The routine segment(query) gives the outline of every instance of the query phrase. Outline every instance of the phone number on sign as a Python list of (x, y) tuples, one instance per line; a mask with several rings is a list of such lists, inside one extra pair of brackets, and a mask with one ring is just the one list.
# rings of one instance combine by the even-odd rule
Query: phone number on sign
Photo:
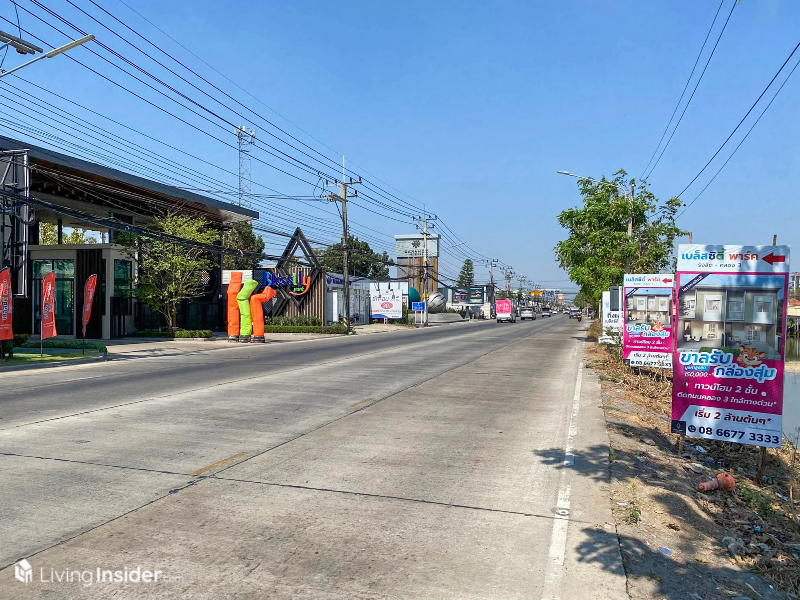
[(742, 439), (747, 435), (749, 441), (762, 442), (776, 444), (780, 444), (780, 436), (776, 435), (765, 434), (725, 429), (715, 429), (711, 427), (697, 426), (691, 425), (687, 428), (690, 433), (694, 433), (695, 431), (701, 435), (713, 436), (715, 433), (717, 438)]

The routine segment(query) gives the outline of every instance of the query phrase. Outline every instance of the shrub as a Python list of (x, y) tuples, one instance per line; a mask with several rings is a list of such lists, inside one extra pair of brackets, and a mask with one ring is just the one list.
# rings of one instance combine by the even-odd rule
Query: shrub
[(172, 331), (150, 330), (137, 330), (130, 335), (133, 337), (146, 337), (167, 338), (171, 339), (180, 338), (208, 338), (212, 337), (212, 330), (180, 330)]
[(346, 334), (347, 330), (345, 325), (340, 323), (336, 323), (329, 326), (298, 326), (276, 325), (265, 325), (265, 333), (312, 333), (335, 334)]
[(729, 353), (734, 355), (734, 357), (738, 357), (740, 353), (740, 348), (734, 348), (724, 347), (718, 348), (706, 347), (708, 346), (699, 348), (699, 352), (710, 353), (714, 350), (718, 350), (725, 353)]
[(99, 342), (91, 340), (86, 340), (84, 345), (84, 340), (76, 339), (65, 340), (51, 339), (41, 341), (31, 340), (24, 343), (19, 347), (28, 348), (39, 348), (41, 343), (41, 348), (53, 348), (80, 349), (84, 348), (97, 350), (102, 353), (106, 353), (107, 349), (105, 345)]
[(29, 334), (23, 333), (13, 334), (13, 347), (24, 347), (24, 344), (29, 340)]
[(325, 326), (321, 318), (310, 316), (298, 316), (294, 317), (265, 317), (265, 326), (311, 326), (316, 327)]

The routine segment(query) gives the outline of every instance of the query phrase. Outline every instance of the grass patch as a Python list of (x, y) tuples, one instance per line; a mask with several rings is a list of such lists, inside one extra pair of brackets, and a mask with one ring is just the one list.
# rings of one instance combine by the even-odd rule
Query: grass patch
[[(22, 344), (20, 347), (25, 348), (50, 348), (77, 349), (79, 350), (84, 348), (84, 340), (68, 340), (49, 339), (41, 341), (35, 340), (30, 340)], [(87, 351), (94, 350), (99, 352), (106, 353), (107, 349), (105, 345), (99, 342), (91, 340), (85, 340), (85, 347)]]
[(766, 516), (773, 514), (772, 502), (772, 498), (766, 494), (744, 485), (739, 485), (739, 493), (741, 498), (749, 508), (757, 511)]
[(79, 353), (59, 354), (45, 354), (41, 356), (38, 354), (23, 354), (17, 353), (13, 359), (9, 360), (0, 360), (0, 371), (5, 367), (20, 366), (35, 364), (47, 364), (87, 358), (96, 358), (101, 354), (96, 350), (87, 350), (86, 354)]
[(614, 462), (618, 459), (618, 453), (616, 449), (612, 447), (610, 447), (609, 452), (609, 463), (613, 463)]

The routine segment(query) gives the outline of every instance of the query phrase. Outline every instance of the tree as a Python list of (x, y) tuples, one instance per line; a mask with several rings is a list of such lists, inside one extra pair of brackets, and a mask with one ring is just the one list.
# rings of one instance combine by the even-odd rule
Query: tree
[[(682, 203), (677, 197), (661, 202), (643, 184), (639, 184), (632, 202), (622, 190), (630, 189), (635, 180), (626, 180), (626, 171), (619, 170), (612, 181), (579, 179), (578, 184), (583, 200), (583, 206), (569, 209), (559, 214), (558, 221), (569, 232), (569, 237), (555, 245), (556, 260), (579, 287), (586, 301), (595, 306), (600, 300), (602, 292), (613, 285), (621, 285), (627, 267), (633, 273), (658, 273), (674, 267), (671, 256), (675, 238), (688, 233), (676, 227), (675, 216)], [(627, 234), (628, 215), (632, 215), (633, 234), (630, 239)]]
[[(374, 280), (389, 279), (389, 266), (391, 262), (389, 256), (385, 251), (380, 254), (374, 252), (366, 241), (362, 241), (354, 236), (348, 236), (349, 258), (349, 273), (354, 276), (368, 278)], [(337, 273), (344, 273), (344, 254), (341, 242), (328, 247), (320, 256), (320, 260), (326, 271)]]
[(473, 285), (474, 281), (474, 268), (472, 259), (467, 258), (464, 263), (460, 272), (457, 285), (460, 287), (469, 287)]
[(251, 270), (257, 268), (262, 260), (248, 253), (254, 253), (259, 254), (264, 252), (265, 244), (261, 236), (256, 236), (251, 222), (236, 222), (230, 230), (226, 231), (223, 236), (223, 245), (227, 248), (231, 248), (242, 251), (244, 255), (225, 255), (223, 259), (223, 265), (225, 269), (238, 269)]
[[(116, 242), (126, 247), (126, 253), (138, 261), (137, 298), (165, 316), (168, 328), (176, 327), (177, 307), (181, 301), (201, 295), (204, 291), (203, 276), (215, 266), (215, 257), (199, 246), (180, 244), (151, 237), (118, 233)], [(180, 214), (167, 214), (157, 220), (152, 227), (154, 232), (206, 244), (218, 243), (220, 234), (210, 229), (204, 220)]]
[[(66, 228), (71, 230), (66, 235), (62, 234), (62, 244), (92, 244), (97, 243), (97, 239), (87, 234), (88, 230), (79, 228)], [(39, 243), (42, 245), (58, 245), (58, 239), (57, 226), (54, 224), (41, 222), (39, 228)]]

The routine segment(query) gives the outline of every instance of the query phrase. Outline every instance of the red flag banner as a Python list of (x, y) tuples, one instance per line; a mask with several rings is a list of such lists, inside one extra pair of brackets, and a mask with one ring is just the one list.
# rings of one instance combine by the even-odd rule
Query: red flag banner
[(82, 326), (83, 338), (86, 338), (86, 329), (90, 318), (97, 280), (97, 275), (93, 273), (87, 280), (85, 285), (82, 318)]
[(13, 311), (13, 301), (10, 272), (7, 267), (0, 271), (0, 341), (13, 339), (12, 321)]
[(41, 339), (53, 337), (57, 336), (55, 318), (55, 272), (51, 271), (44, 278), (42, 282), (42, 308), (41, 312), (42, 318)]

